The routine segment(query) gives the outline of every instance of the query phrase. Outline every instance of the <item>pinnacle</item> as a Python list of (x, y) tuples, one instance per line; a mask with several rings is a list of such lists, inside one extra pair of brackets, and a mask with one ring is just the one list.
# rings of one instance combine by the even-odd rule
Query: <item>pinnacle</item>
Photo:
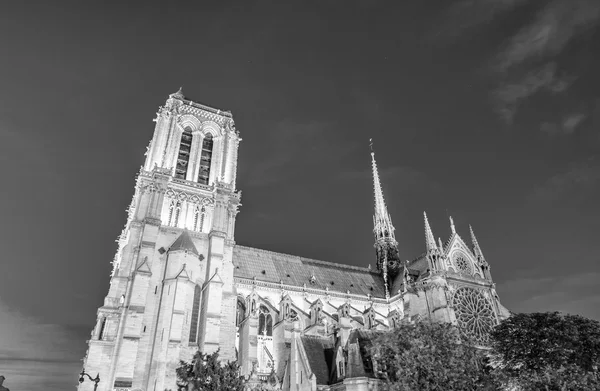
[(434, 236), (431, 229), (427, 216), (426, 212), (424, 210), (423, 214), (424, 216), (425, 234), (426, 248), (428, 252), (437, 249), (437, 247)]
[(470, 232), (471, 236), (471, 240), (473, 248), (473, 250), (476, 256), (482, 258), (480, 259), (484, 259), (484, 257), (481, 249), (478, 242), (471, 225), (469, 225)]
[(183, 98), (184, 96), (182, 87), (180, 87), (178, 91), (170, 95), (172, 97), (174, 97)]

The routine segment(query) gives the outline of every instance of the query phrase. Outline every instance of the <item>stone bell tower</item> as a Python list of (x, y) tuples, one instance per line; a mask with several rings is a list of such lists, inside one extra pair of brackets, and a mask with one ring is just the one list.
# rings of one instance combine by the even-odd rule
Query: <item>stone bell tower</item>
[[(197, 350), (210, 353), (220, 348), (220, 357), (225, 360), (235, 360), (235, 320), (236, 298), (234, 294), (232, 261), (235, 222), (241, 195), (236, 189), (237, 152), (240, 139), (230, 112), (208, 107), (185, 98), (181, 90), (171, 95), (157, 113), (154, 134), (146, 153), (146, 159), (136, 180), (135, 190), (125, 227), (117, 242), (119, 246), (114, 259), (109, 291), (97, 313), (97, 320), (84, 361), (85, 372), (101, 375), (97, 391), (120, 390), (162, 391), (166, 389), (177, 390), (175, 370), (181, 360), (189, 361)], [(80, 391), (93, 390), (93, 384), (84, 381), (79, 387)]]

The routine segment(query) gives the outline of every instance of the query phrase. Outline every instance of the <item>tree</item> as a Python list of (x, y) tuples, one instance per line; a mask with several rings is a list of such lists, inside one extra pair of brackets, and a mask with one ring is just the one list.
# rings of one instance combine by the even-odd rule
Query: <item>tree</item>
[(219, 391), (223, 390), (232, 391), (242, 391), (244, 388), (244, 378), (240, 376), (239, 365), (235, 362), (220, 363), (218, 359), (219, 350), (210, 355), (198, 352), (194, 356), (191, 363), (181, 361), (180, 365), (177, 369), (178, 384), (181, 390), (196, 391)]
[(600, 389), (600, 379), (597, 372), (600, 365), (600, 322), (575, 315), (567, 315), (555, 312), (516, 314), (505, 320), (491, 332), (491, 344), (490, 363), (493, 368), (492, 374), (497, 384), (524, 389), (557, 390), (581, 390)]
[(471, 346), (462, 339), (456, 327), (448, 323), (435, 323), (422, 321), (413, 325), (407, 324), (393, 330), (381, 333), (373, 339), (373, 345), (371, 350), (374, 368), (385, 380), (390, 390), (402, 391), (407, 390), (442, 390), (446, 391), (461, 390), (482, 390), (493, 389), (489, 377), (482, 364), (483, 352)]

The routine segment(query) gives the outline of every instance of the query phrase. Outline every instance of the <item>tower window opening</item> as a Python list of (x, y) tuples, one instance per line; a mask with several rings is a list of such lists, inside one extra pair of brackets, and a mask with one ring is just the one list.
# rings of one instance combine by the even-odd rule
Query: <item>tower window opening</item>
[(201, 153), (199, 174), (198, 175), (198, 183), (208, 185), (213, 148), (213, 140), (212, 135), (209, 133), (207, 133), (203, 140)]
[(106, 325), (106, 318), (102, 318), (102, 320), (99, 332), (98, 337), (99, 340), (103, 340), (104, 336), (105, 329)]
[(182, 134), (180, 144), (176, 167), (175, 176), (177, 178), (185, 179), (188, 170), (190, 154), (192, 141), (192, 134), (191, 130), (188, 126)]
[(193, 304), (190, 325), (189, 343), (193, 343), (197, 342), (197, 338), (199, 317), (201, 290), (200, 286), (196, 285), (194, 291)]

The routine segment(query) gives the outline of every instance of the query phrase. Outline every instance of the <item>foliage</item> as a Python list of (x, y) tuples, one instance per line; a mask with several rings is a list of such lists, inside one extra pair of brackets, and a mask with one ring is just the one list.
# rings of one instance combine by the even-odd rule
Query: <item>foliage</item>
[(182, 390), (195, 391), (218, 391), (222, 390), (235, 391), (242, 391), (244, 388), (244, 378), (240, 376), (239, 365), (235, 362), (220, 363), (218, 359), (219, 351), (209, 355), (197, 351), (191, 363), (181, 361), (180, 365), (177, 369), (178, 384)]
[(446, 391), (459, 390), (485, 390), (492, 389), (490, 378), (482, 365), (483, 352), (470, 346), (461, 339), (459, 332), (455, 327), (448, 323), (419, 322), (414, 325), (407, 324), (388, 332), (381, 333), (373, 339), (372, 356), (374, 368), (387, 382), (389, 390), (442, 390)]
[(575, 315), (566, 315), (555, 312), (546, 313), (515, 314), (501, 323), (491, 334), (491, 346), (490, 363), (493, 368), (492, 375), (498, 384), (530, 390), (583, 390), (600, 389), (600, 379), (597, 372), (600, 362), (600, 322)]

